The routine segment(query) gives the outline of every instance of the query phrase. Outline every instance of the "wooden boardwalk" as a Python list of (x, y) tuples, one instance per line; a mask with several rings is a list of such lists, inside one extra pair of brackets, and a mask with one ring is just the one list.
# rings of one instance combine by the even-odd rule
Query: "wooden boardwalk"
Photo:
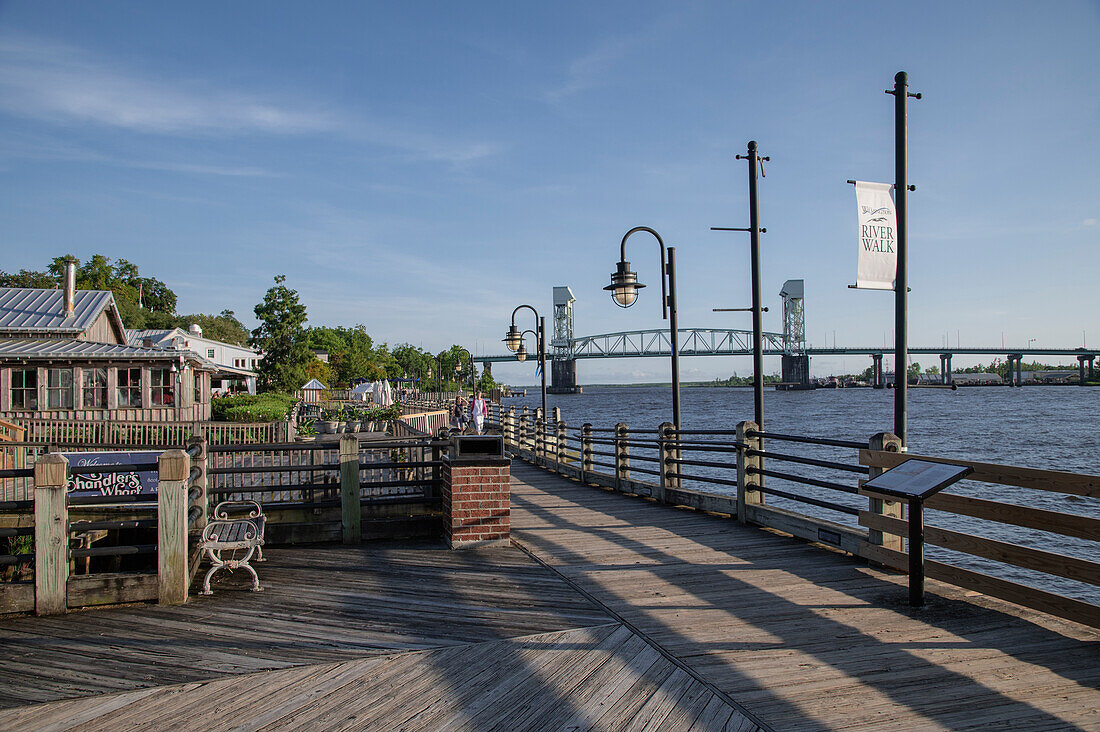
[(446, 729), (450, 730), (637, 729), (758, 730), (758, 726), (702, 681), (515, 547), (453, 552), (425, 543), (389, 543), (347, 547), (269, 547), (270, 562), (258, 565), (265, 592), (248, 593), (242, 578), (216, 583), (213, 597), (194, 596), (185, 606), (140, 605), (86, 611), (47, 618), (5, 618), (0, 625), (0, 707), (0, 730), (259, 729)]
[(578, 484), (515, 460), (512, 467), (512, 536), (539, 558), (770, 726), (780, 730), (862, 729), (907, 730), (941, 729), (1100, 730), (1100, 632), (931, 581), (926, 608), (908, 608), (904, 578), (872, 569), (860, 560), (721, 517), (680, 510)]

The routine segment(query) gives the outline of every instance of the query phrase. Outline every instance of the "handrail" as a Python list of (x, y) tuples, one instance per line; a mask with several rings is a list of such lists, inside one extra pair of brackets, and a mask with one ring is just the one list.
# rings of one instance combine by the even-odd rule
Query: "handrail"
[[(585, 426), (582, 430), (558, 420), (541, 425), (533, 413), (510, 410), (501, 412), (501, 429), (510, 453), (561, 474), (617, 491), (733, 516), (745, 522), (779, 529), (811, 541), (823, 543), (904, 571), (908, 566), (902, 538), (908, 529), (897, 502), (886, 503), (860, 488), (865, 479), (913, 458), (973, 467), (972, 480), (1077, 496), (1100, 497), (1100, 477), (874, 449), (878, 435), (869, 442), (766, 432), (750, 425), (742, 430), (668, 430)], [(926, 525), (927, 543), (1100, 587), (1100, 563), (956, 530)], [(1095, 543), (1100, 534), (1100, 518), (1004, 503), (983, 497), (944, 492), (925, 501), (926, 508), (1038, 530)], [(1100, 606), (944, 562), (925, 560), (928, 576), (1100, 628)], [(828, 458), (819, 453), (772, 452), (763, 448), (763, 442), (780, 442), (857, 450), (858, 465)], [(855, 518), (854, 527), (766, 503), (766, 496)], [(851, 483), (807, 473), (776, 470), (774, 463), (787, 463), (845, 475)], [(844, 493), (866, 505), (830, 501), (816, 490)], [(712, 460), (684, 457), (689, 452), (712, 453)], [(705, 492), (707, 486), (735, 491), (735, 495)], [(787, 488), (786, 484), (808, 486), (806, 492)], [(656, 466), (658, 470), (638, 466), (638, 462)], [(704, 469), (682, 472), (687, 465)], [(681, 488), (681, 482), (693, 484), (691, 489)]]

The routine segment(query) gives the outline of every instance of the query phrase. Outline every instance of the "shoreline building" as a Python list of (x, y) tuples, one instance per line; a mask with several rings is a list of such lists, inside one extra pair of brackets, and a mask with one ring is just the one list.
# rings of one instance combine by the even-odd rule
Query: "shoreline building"
[(262, 355), (250, 347), (232, 344), (205, 337), (199, 324), (191, 324), (187, 330), (180, 328), (153, 330), (126, 330), (129, 344), (136, 347), (153, 347), (169, 350), (194, 352), (215, 366), (211, 375), (211, 393), (216, 394), (245, 391), (250, 394), (256, 394), (257, 365)]
[(146, 421), (165, 422), (209, 420), (211, 411), (211, 376), (216, 370), (214, 364), (191, 351), (131, 345), (111, 291), (75, 291), (75, 264), (66, 266), (65, 289), (0, 288), (0, 418), (5, 420), (38, 419), (78, 421)]

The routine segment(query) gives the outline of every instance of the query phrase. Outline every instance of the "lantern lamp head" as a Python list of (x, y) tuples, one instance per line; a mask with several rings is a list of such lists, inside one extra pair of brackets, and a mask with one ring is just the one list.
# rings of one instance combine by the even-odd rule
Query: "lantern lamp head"
[(508, 349), (515, 352), (521, 347), (522, 341), (521, 335), (516, 325), (512, 323), (503, 341)]
[(646, 286), (638, 282), (636, 273), (630, 270), (630, 263), (624, 260), (617, 263), (617, 271), (611, 275), (611, 285), (602, 288), (611, 292), (613, 300), (620, 307), (627, 308), (634, 304), (637, 297), (637, 290)]
[(518, 348), (516, 355), (517, 361), (522, 362), (526, 360), (527, 356), (527, 352), (524, 344), (521, 342)]

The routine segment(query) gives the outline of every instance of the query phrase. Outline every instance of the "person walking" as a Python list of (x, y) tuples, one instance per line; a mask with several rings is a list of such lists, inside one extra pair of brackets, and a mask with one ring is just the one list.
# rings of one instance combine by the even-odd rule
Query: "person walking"
[(461, 394), (455, 397), (455, 402), (451, 410), (451, 425), (460, 433), (464, 432), (468, 423), (468, 413), (464, 399)]
[(472, 417), (477, 434), (479, 435), (483, 434), (484, 424), (488, 412), (488, 408), (482, 392), (478, 391), (475, 397), (471, 402), (470, 412)]

